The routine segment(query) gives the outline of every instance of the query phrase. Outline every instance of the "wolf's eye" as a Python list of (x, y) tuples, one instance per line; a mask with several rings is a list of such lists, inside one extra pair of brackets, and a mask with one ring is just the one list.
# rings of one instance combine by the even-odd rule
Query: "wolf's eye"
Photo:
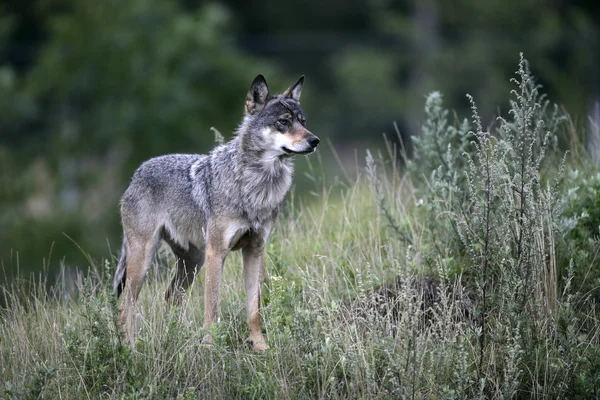
[(304, 126), (306, 123), (306, 118), (305, 120), (304, 116), (300, 115), (298, 117), (299, 122)]
[(278, 121), (278, 123), (282, 125), (282, 126), (286, 126), (288, 123), (289, 122), (288, 119), (280, 118)]

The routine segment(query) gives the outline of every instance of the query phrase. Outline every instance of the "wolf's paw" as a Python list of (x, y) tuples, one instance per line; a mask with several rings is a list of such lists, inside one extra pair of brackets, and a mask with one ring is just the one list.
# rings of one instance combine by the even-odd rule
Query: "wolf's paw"
[(211, 335), (210, 334), (206, 334), (203, 338), (202, 341), (202, 345), (207, 346), (215, 344), (215, 342)]
[(249, 340), (252, 345), (254, 351), (257, 352), (261, 353), (267, 350), (268, 349), (268, 345), (266, 343), (265, 339), (262, 337), (252, 338), (253, 337), (249, 338)]

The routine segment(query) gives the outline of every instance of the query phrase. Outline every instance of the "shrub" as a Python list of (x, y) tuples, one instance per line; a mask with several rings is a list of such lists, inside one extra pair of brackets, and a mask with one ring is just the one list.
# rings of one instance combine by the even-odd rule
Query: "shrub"
[[(574, 311), (573, 274), (576, 264), (557, 254), (561, 232), (579, 243), (570, 245), (571, 255), (579, 255), (575, 262), (590, 262), (590, 251), (597, 237), (598, 225), (586, 210), (599, 200), (593, 182), (586, 181), (587, 199), (575, 202), (573, 189), (567, 197), (569, 219), (564, 218), (560, 183), (565, 160), (556, 169), (546, 162), (546, 154), (556, 152), (562, 122), (566, 119), (555, 105), (553, 109), (532, 76), (526, 60), (521, 57), (507, 117), (498, 117), (498, 124), (484, 130), (474, 99), (469, 96), (472, 106), (472, 132), (467, 122), (448, 124), (448, 111), (442, 108), (441, 94), (434, 92), (428, 96), (425, 109), (426, 119), (419, 137), (413, 138), (415, 158), (408, 163), (410, 176), (415, 184), (426, 229), (418, 240), (413, 239), (415, 250), (427, 264), (443, 266), (447, 277), (458, 279), (463, 273), (474, 297), (474, 304), (465, 323), (475, 334), (471, 336), (472, 354), (477, 357), (460, 385), (469, 396), (479, 395), (513, 397), (526, 393), (539, 393), (552, 396), (563, 396), (573, 391), (583, 390), (588, 396), (597, 393), (590, 374), (580, 379), (572, 370), (583, 362), (576, 357), (559, 362), (561, 351), (582, 356), (582, 342), (595, 342), (589, 331), (597, 332), (597, 327), (562, 325), (560, 321), (586, 321), (591, 308)], [(560, 374), (552, 367), (554, 362), (565, 364), (569, 372)], [(368, 154), (367, 163), (373, 176), (373, 158)], [(584, 361), (594, 366), (598, 359), (592, 355), (592, 361)], [(387, 209), (382, 209), (386, 215), (393, 214)], [(379, 204), (385, 204), (385, 199), (379, 199)], [(458, 268), (449, 272), (448, 266)]]

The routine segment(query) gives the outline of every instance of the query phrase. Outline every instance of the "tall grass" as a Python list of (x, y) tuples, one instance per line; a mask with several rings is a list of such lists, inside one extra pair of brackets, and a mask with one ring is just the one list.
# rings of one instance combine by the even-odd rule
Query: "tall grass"
[[(574, 201), (560, 185), (560, 171), (549, 163), (553, 137), (559, 134), (560, 125), (546, 107), (522, 59), (517, 76), (515, 98), (508, 117), (491, 130), (484, 130), (475, 109), (472, 122), (451, 123), (438, 93), (428, 96), (426, 108), (427, 119), (415, 146), (418, 156), (406, 173), (400, 169), (392, 145), (388, 156), (369, 153), (366, 173), (340, 188), (341, 196), (325, 185), (318, 187), (316, 201), (298, 206), (289, 203), (268, 244), (262, 303), (263, 329), (270, 347), (266, 354), (255, 354), (247, 343), (240, 255), (234, 254), (226, 263), (220, 320), (213, 328), (216, 345), (202, 346), (203, 275), (195, 282), (181, 308), (170, 308), (162, 299), (175, 260), (165, 251), (141, 295), (140, 333), (134, 350), (124, 344), (117, 320), (117, 303), (109, 288), (115, 260), (107, 260), (77, 278), (75, 296), (65, 285), (48, 294), (42, 281), (32, 293), (15, 285), (4, 289), (8, 306), (0, 312), (0, 388), (5, 398), (455, 398), (587, 398), (600, 396), (600, 349), (597, 311), (589, 294), (579, 294), (575, 284), (579, 267), (559, 246), (565, 235), (563, 197)], [(580, 253), (576, 261), (586, 261)]]

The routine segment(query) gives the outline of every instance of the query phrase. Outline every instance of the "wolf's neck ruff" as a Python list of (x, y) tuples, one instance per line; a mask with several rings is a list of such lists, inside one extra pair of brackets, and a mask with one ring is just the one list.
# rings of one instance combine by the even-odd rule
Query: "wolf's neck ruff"
[(240, 201), (238, 205), (252, 226), (257, 227), (265, 221), (274, 217), (278, 211), (280, 204), (291, 187), (293, 171), (293, 162), (290, 157), (279, 155), (275, 156), (267, 149), (261, 148), (259, 144), (253, 142), (253, 138), (256, 133), (246, 132), (240, 132), (235, 138), (225, 145), (231, 147), (231, 179), (235, 179), (235, 188), (240, 192), (234, 197)]

